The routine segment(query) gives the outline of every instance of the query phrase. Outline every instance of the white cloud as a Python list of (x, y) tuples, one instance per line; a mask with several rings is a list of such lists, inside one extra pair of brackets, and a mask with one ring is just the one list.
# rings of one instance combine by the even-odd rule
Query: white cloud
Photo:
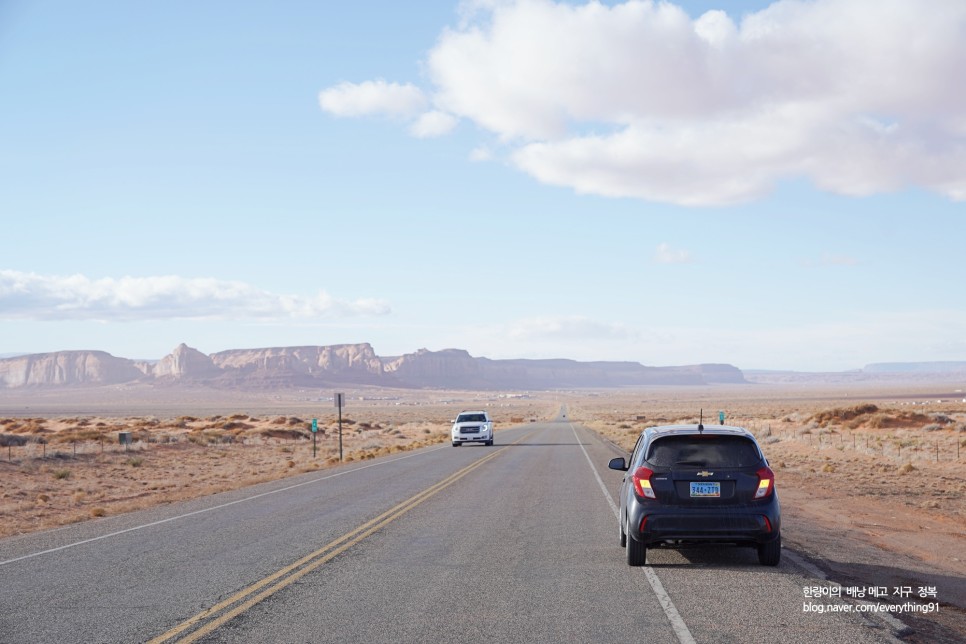
[(927, 11), (915, 0), (782, 0), (737, 22), (719, 10), (693, 19), (674, 3), (631, 0), (617, 4), (556, 2), (552, 0), (476, 1), (463, 4), (460, 24), (444, 30), (428, 54), (425, 68), (432, 88), (426, 93), (434, 109), (471, 122), (506, 145), (513, 164), (540, 181), (585, 193), (693, 205), (734, 204), (762, 197), (786, 178), (805, 178), (824, 191), (859, 196), (919, 186), (961, 201), (966, 198), (966, 87), (956, 81), (966, 63), (966, 4), (957, 0), (934, 0)]
[(133, 277), (91, 279), (83, 275), (61, 276), (46, 276), (9, 270), (0, 270), (0, 319), (69, 320), (242, 319), (276, 320), (285, 319), (304, 319), (387, 314), (390, 310), (387, 303), (378, 299), (338, 300), (323, 292), (311, 297), (270, 293), (243, 282), (218, 280), (211, 278), (186, 278), (177, 276)]
[(345, 82), (319, 92), (319, 102), (322, 109), (336, 116), (345, 116), (349, 117), (375, 115), (398, 117), (412, 117), (426, 108), (427, 100), (422, 90), (411, 84), (389, 83), (383, 80), (376, 80), (356, 84)]
[(606, 323), (579, 316), (566, 316), (564, 317), (543, 317), (520, 320), (510, 325), (506, 330), (506, 335), (516, 341), (547, 340), (625, 340), (630, 338), (634, 335), (633, 331), (619, 324)]
[(689, 263), (693, 260), (688, 251), (677, 249), (673, 249), (666, 243), (660, 243), (657, 248), (654, 257), (655, 263), (666, 264)]
[(435, 110), (421, 114), (410, 127), (410, 133), (417, 138), (431, 138), (441, 136), (448, 133), (457, 125), (458, 119), (450, 114)]

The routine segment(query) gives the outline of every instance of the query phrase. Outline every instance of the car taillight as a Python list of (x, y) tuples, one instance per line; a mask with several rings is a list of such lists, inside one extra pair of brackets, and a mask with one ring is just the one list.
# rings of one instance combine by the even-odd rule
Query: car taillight
[(755, 499), (763, 499), (768, 497), (773, 492), (774, 488), (775, 475), (771, 469), (767, 466), (758, 470), (757, 474), (759, 478), (759, 484), (754, 496)]
[(653, 499), (657, 498), (651, 486), (650, 477), (655, 473), (647, 467), (638, 467), (632, 475), (632, 480), (635, 491), (638, 496)]

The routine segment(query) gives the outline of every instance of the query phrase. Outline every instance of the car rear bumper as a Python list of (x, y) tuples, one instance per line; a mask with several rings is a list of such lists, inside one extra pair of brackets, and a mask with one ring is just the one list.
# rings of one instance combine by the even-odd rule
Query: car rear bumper
[(628, 533), (631, 538), (649, 545), (658, 543), (679, 541), (689, 543), (700, 542), (762, 544), (778, 538), (780, 531), (780, 512), (776, 500), (770, 503), (746, 506), (733, 506), (713, 510), (670, 507), (636, 503), (629, 512)]

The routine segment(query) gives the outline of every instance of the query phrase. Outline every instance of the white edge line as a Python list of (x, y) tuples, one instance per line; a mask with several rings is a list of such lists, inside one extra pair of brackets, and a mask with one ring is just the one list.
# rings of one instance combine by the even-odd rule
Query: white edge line
[(249, 501), (349, 474), (378, 466), (395, 462), (441, 449), (446, 446), (440, 446), (428, 450), (406, 455), (395, 459), (374, 463), (303, 482), (210, 507), (174, 516), (87, 539), (63, 545), (58, 547), (36, 552), (0, 562), (0, 566), (56, 552), (146, 528), (157, 526), (165, 523), (221, 509), (244, 502)]
[[(645, 565), (642, 569), (645, 577), (649, 583), (664, 611), (676, 636), (681, 644), (697, 644), (694, 638), (657, 575), (651, 567)], [(570, 423), (571, 429), (592, 470), (597, 481), (615, 516), (619, 519), (619, 510), (616, 504), (578, 436), (574, 425)]]
[[(892, 632), (893, 640), (899, 642), (898, 637), (911, 632), (910, 628), (898, 618), (887, 612), (872, 611), (861, 614), (869, 620), (877, 619), (881, 622)], [(789, 550), (783, 548), (783, 558), (786, 558), (802, 570), (805, 574), (822, 581), (829, 581), (826, 573), (797, 554)], [(881, 605), (883, 603), (855, 599), (854, 604)], [(829, 586), (841, 588), (841, 585), (835, 582), (829, 582)]]

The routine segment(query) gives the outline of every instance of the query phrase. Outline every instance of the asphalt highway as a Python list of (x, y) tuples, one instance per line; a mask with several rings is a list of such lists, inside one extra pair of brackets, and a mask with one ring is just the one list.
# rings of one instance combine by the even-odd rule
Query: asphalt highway
[(896, 642), (883, 622), (864, 614), (806, 612), (803, 588), (820, 583), (786, 556), (778, 568), (761, 567), (753, 550), (649, 551), (646, 568), (628, 568), (619, 545), (614, 503), (623, 473), (607, 470), (608, 459), (623, 454), (590, 431), (561, 417), (554, 422), (533, 423), (496, 432), (496, 445), (440, 446), (345, 466), (190, 502), (0, 541), (0, 642), (628, 642)]

